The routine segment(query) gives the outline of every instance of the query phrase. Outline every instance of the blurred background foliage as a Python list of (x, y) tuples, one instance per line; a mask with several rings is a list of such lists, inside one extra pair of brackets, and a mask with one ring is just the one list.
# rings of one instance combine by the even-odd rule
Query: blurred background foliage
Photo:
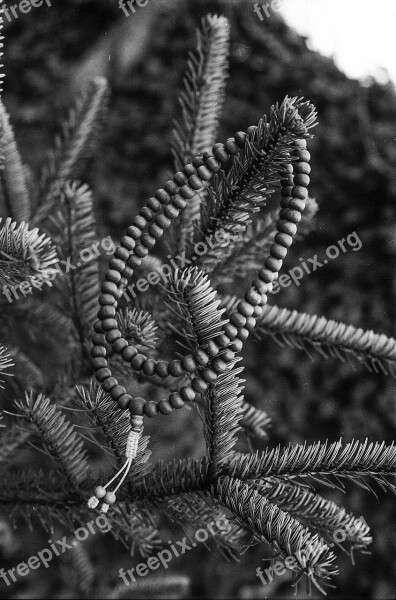
[[(188, 51), (195, 46), (195, 28), (206, 11), (224, 13), (232, 22), (231, 62), (226, 105), (219, 135), (219, 142), (250, 125), (286, 94), (303, 96), (316, 104), (320, 120), (310, 147), (312, 158), (311, 192), (320, 206), (314, 231), (290, 252), (285, 272), (302, 257), (309, 258), (356, 230), (364, 246), (358, 253), (350, 251), (302, 280), (300, 285), (282, 289), (275, 301), (285, 306), (325, 316), (395, 336), (396, 176), (396, 97), (393, 83), (382, 85), (371, 79), (363, 84), (345, 77), (330, 59), (308, 49), (305, 39), (291, 29), (275, 14), (261, 22), (253, 11), (252, 1), (149, 0), (148, 5), (127, 18), (114, 0), (54, 0), (52, 7), (42, 6), (5, 25), (5, 103), (10, 112), (23, 158), (35, 170), (49, 148), (74, 94), (93, 76), (101, 74), (110, 78), (112, 93), (110, 111), (103, 142), (96, 161), (87, 170), (86, 179), (95, 190), (98, 218), (102, 233), (118, 240), (145, 199), (165, 180), (171, 167), (169, 143), (173, 120), (180, 114), (177, 99)], [(392, 442), (396, 425), (395, 382), (390, 378), (315, 355), (310, 358), (297, 350), (280, 348), (269, 338), (262, 342), (251, 340), (244, 351), (247, 400), (267, 410), (274, 421), (270, 443), (362, 438)], [(378, 498), (356, 487), (344, 494), (332, 488), (323, 493), (366, 519), (375, 537), (371, 556), (358, 556), (355, 569), (348, 556), (341, 557), (336, 598), (392, 598), (396, 596), (396, 512), (394, 496), (378, 492)], [(163, 597), (237, 597), (241, 598), (290, 597), (294, 593), (289, 583), (280, 578), (264, 589), (254, 573), (265, 556), (265, 548), (256, 546), (241, 556), (240, 564), (227, 563), (219, 554), (201, 547), (172, 563), (169, 573), (174, 577), (168, 589), (162, 581)], [(105, 591), (119, 583), (118, 568), (129, 568), (139, 562), (108, 536), (99, 541), (99, 534), (87, 540), (85, 558), (79, 553), (34, 572), (3, 593), (12, 598), (107, 596)], [(161, 429), (161, 422), (151, 428), (154, 455), (164, 458), (202, 453), (202, 440), (199, 417), (186, 413)], [(0, 554), (2, 566), (10, 568), (47, 545), (37, 523), (32, 533), (21, 529), (14, 536), (4, 522), (0, 530)], [(161, 530), (169, 530), (169, 539), (180, 539), (183, 534), (165, 521)], [(144, 597), (145, 592), (128, 589), (122, 597)], [(83, 591), (80, 582), (89, 580), (89, 586)], [(161, 597), (157, 586), (152, 597)], [(45, 364), (46, 355), (35, 359)], [(53, 539), (61, 539), (60, 529)]]

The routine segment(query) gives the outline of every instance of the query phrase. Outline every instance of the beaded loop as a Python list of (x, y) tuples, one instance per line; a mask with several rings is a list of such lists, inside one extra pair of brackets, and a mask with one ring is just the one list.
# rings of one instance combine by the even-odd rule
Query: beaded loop
[[(293, 241), (306, 202), (310, 168), (308, 163), (310, 155), (306, 148), (306, 140), (295, 140), (292, 147), (297, 162), (286, 165), (279, 174), (282, 198), (281, 207), (276, 225), (277, 232), (264, 262), (264, 266), (223, 328), (224, 332), (209, 343), (206, 348), (200, 348), (194, 353), (180, 359), (168, 361), (149, 358), (140, 352), (121, 335), (116, 318), (118, 302), (133, 271), (156, 243), (191, 198), (221, 169), (223, 164), (230, 164), (243, 147), (248, 136), (253, 136), (257, 129), (254, 125), (245, 132), (239, 132), (224, 144), (215, 144), (211, 153), (205, 152), (202, 157), (196, 157), (171, 179), (149, 199), (146, 207), (142, 208), (127, 231), (115, 253), (101, 287), (100, 304), (91, 353), (96, 378), (121, 409), (130, 409), (133, 431), (141, 431), (143, 416), (152, 418), (159, 414), (167, 415), (195, 400), (197, 393), (202, 394), (227, 370), (255, 325), (279, 272), (287, 252)], [(107, 358), (112, 352), (116, 352), (137, 371), (163, 378), (170, 376), (177, 378), (189, 375), (191, 382), (157, 403), (138, 397), (131, 397), (112, 375)], [(131, 437), (131, 444), (135, 453), (138, 437)], [(109, 354), (106, 342), (111, 346)]]

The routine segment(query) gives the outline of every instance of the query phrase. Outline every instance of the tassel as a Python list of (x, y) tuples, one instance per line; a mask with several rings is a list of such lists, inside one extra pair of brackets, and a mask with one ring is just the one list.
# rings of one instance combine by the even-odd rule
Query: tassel
[[(116, 492), (121, 486), (128, 474), (133, 460), (136, 456), (140, 437), (143, 430), (143, 417), (134, 416), (132, 429), (129, 433), (125, 452), (126, 460), (122, 466), (105, 486), (97, 486), (94, 490), (94, 494), (88, 501), (88, 507), (92, 509), (96, 508), (101, 500), (103, 499), (102, 505), (100, 509), (102, 513), (106, 513), (111, 505), (115, 503), (116, 499)], [(105, 491), (120, 475), (121, 477), (117, 485), (113, 491)]]

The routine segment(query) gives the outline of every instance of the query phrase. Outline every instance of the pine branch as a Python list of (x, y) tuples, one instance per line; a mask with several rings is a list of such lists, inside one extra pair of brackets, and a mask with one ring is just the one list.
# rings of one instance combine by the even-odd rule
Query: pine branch
[(33, 430), (37, 432), (41, 440), (45, 445), (49, 455), (59, 466), (62, 473), (74, 490), (79, 489), (79, 485), (85, 480), (88, 467), (86, 452), (82, 441), (71, 424), (67, 420), (58, 407), (42, 394), (36, 395), (32, 393), (26, 394), (24, 399), (15, 402), (18, 409)]
[[(326, 499), (305, 487), (291, 483), (274, 479), (261, 485), (256, 489), (270, 501), (277, 504), (281, 509), (301, 520), (309, 527), (315, 530), (328, 541), (334, 540), (341, 545), (345, 541), (351, 545), (352, 550), (364, 551), (373, 542), (368, 525), (362, 517), (356, 517), (335, 503)], [(338, 535), (339, 531), (343, 535)]]
[(359, 485), (366, 490), (372, 490), (365, 478), (374, 480), (384, 490), (390, 490), (396, 493), (396, 485), (387, 479), (396, 476), (396, 447), (392, 444), (388, 446), (384, 443), (368, 443), (367, 438), (364, 442), (353, 441), (343, 446), (340, 441), (330, 444), (318, 442), (309, 446), (303, 445), (289, 446), (283, 449), (279, 446), (274, 449), (250, 455), (237, 455), (230, 463), (229, 474), (244, 480), (264, 480), (270, 477), (292, 478), (298, 480), (310, 479), (334, 486), (335, 482), (343, 489), (342, 479), (346, 479)]
[(107, 80), (99, 77), (91, 81), (85, 93), (74, 109), (70, 111), (68, 120), (64, 127), (63, 136), (56, 140), (56, 148), (50, 161), (43, 173), (40, 194), (39, 196), (42, 200), (33, 217), (34, 224), (40, 223), (49, 217), (54, 208), (58, 203), (61, 191), (68, 181), (74, 181), (82, 178), (86, 163), (94, 153), (98, 138), (107, 113), (108, 89)]
[(239, 424), (245, 431), (246, 435), (264, 440), (268, 440), (268, 430), (271, 426), (272, 421), (267, 412), (253, 406), (244, 400), (241, 405), (242, 413), (242, 417)]
[(49, 281), (50, 277), (56, 273), (55, 265), (58, 261), (55, 250), (49, 237), (44, 234), (41, 234), (37, 228), (29, 230), (27, 225), (22, 222), (19, 226), (8, 218), (0, 228), (0, 285), (17, 285), (25, 282), (30, 283), (34, 282), (39, 278)]
[[(229, 170), (225, 173), (222, 168), (213, 180), (213, 185), (209, 187), (209, 200), (202, 208), (202, 239), (214, 236), (215, 232), (221, 230), (231, 236), (239, 237), (246, 231), (251, 215), (259, 211), (267, 199), (271, 197), (280, 183), (280, 176), (285, 166), (294, 160), (292, 141), (309, 137), (309, 130), (316, 125), (316, 112), (313, 105), (300, 99), (286, 97), (282, 104), (272, 106), (268, 120), (266, 116), (259, 120), (258, 126), (250, 129), (246, 136), (243, 149), (233, 156)], [(221, 256), (221, 248), (215, 243), (197, 264), (207, 272), (211, 272), (219, 261)]]
[[(57, 280), (57, 284), (66, 289), (66, 296), (69, 300), (70, 312), (82, 348), (84, 348), (84, 343), (90, 332), (98, 310), (99, 282), (99, 270), (98, 253), (94, 253), (92, 249), (96, 240), (95, 222), (92, 193), (87, 186), (75, 183), (67, 183), (62, 193), (62, 208), (55, 220), (60, 233), (59, 252), (63, 259), (68, 260), (71, 266), (67, 277)], [(88, 260), (84, 259), (82, 254), (84, 250), (90, 253)]]
[(388, 373), (396, 377), (396, 340), (369, 330), (358, 329), (353, 326), (324, 318), (279, 307), (266, 305), (263, 309), (262, 316), (258, 319), (255, 334), (259, 339), (265, 334), (271, 335), (278, 343), (299, 349), (308, 350), (311, 346), (325, 358), (334, 357), (343, 361), (354, 358), (361, 363), (371, 371)]
[(289, 556), (295, 557), (297, 563), (294, 569), (297, 573), (305, 574), (310, 580), (321, 592), (325, 593), (322, 586), (328, 584), (329, 579), (338, 572), (337, 567), (332, 564), (336, 558), (334, 554), (318, 535), (313, 535), (291, 516), (272, 504), (255, 490), (248, 485), (236, 479), (226, 477), (217, 483), (213, 490), (214, 495), (218, 498), (221, 503), (232, 511), (241, 525), (249, 529), (257, 541), (268, 542), (275, 552), (285, 558)]
[(1, 140), (0, 145), (2, 158), (0, 168), (0, 204), (3, 217), (10, 217), (10, 219), (19, 223), (29, 221), (31, 209), (29, 192), (26, 180), (25, 171), (18, 149), (10, 121), (9, 115), (2, 101), (0, 99), (0, 122)]
[[(7, 372), (11, 367), (15, 366), (10, 354), (6, 348), (0, 343), (0, 376), (13, 376), (12, 373)], [(4, 388), (3, 387), (4, 380), (0, 379), (0, 388)]]
[[(230, 34), (230, 26), (228, 21), (224, 16), (208, 15), (202, 20), (201, 30), (197, 30), (197, 50), (190, 55), (184, 79), (184, 90), (179, 99), (182, 110), (182, 119), (174, 123), (171, 146), (176, 171), (180, 171), (186, 163), (194, 157), (210, 150), (215, 141), (225, 96), (225, 85), (228, 74), (228, 61)], [(201, 197), (206, 192), (202, 192), (190, 200), (177, 225), (175, 240), (177, 240), (176, 248), (181, 251), (185, 248), (192, 230), (193, 221), (199, 221)]]

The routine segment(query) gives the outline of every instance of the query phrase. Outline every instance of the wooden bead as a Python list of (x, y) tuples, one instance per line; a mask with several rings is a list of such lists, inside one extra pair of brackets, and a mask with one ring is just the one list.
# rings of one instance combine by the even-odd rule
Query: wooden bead
[[(155, 198), (162, 204), (166, 204), (170, 201), (170, 196), (165, 189), (158, 189), (155, 193)], [(176, 185), (172, 182), (170, 182), (173, 188)]]
[(212, 174), (209, 169), (205, 166), (202, 166), (197, 169), (198, 176), (204, 181), (208, 181), (212, 178)]
[(253, 306), (249, 303), (245, 301), (240, 301), (237, 307), (237, 311), (244, 316), (247, 317), (252, 315), (254, 310)]
[(144, 398), (140, 397), (131, 398), (131, 399), (129, 403), (129, 410), (131, 414), (136, 415), (143, 416), (144, 412), (144, 408), (146, 404), (146, 400)]
[(159, 239), (163, 234), (163, 229), (155, 223), (153, 223), (149, 226), (148, 230), (149, 232), (154, 238)]
[(171, 196), (175, 195), (178, 192), (179, 188), (179, 186), (172, 180), (168, 180), (164, 186), (164, 190)]
[(220, 350), (220, 349), (217, 345), (213, 340), (210, 340), (206, 346), (206, 351), (211, 358), (218, 355)]
[(231, 343), (230, 347), (233, 351), (237, 353), (241, 351), (243, 347), (243, 342), (241, 341), (242, 340), (237, 338)]
[(142, 234), (142, 232), (140, 228), (134, 225), (132, 225), (127, 228), (127, 235), (135, 240), (139, 240)]
[(197, 350), (194, 357), (196, 361), (199, 365), (204, 366), (209, 362), (209, 358), (208, 354), (204, 351), (200, 349), (198, 350)]
[(193, 372), (197, 369), (197, 365), (192, 355), (188, 355), (183, 357), (182, 361), (183, 369), (187, 372)]
[(250, 288), (245, 294), (245, 300), (250, 304), (253, 306), (259, 305), (261, 301), (261, 296), (257, 291), (252, 288)]
[(98, 370), (103, 367), (107, 367), (108, 364), (106, 358), (102, 357), (94, 357), (96, 358), (92, 358), (91, 363), (94, 370)]
[(115, 317), (116, 313), (115, 307), (107, 305), (101, 307), (98, 313), (98, 318), (101, 319), (110, 318)]
[(246, 330), (247, 328), (250, 332), (256, 325), (256, 319), (252, 316), (251, 316), (247, 318), (246, 326)]
[(164, 215), (170, 219), (175, 219), (179, 216), (180, 212), (173, 204), (168, 204), (164, 209)]
[(142, 236), (141, 241), (144, 246), (149, 249), (153, 247), (156, 243), (156, 239), (148, 233), (144, 233)]
[(131, 400), (132, 400), (132, 396), (130, 394), (126, 393), (124, 394), (122, 394), (117, 400), (117, 404), (119, 408), (123, 410), (127, 409), (129, 405)]
[(172, 413), (173, 411), (173, 409), (169, 401), (167, 400), (160, 400), (159, 404), (158, 402), (158, 407), (161, 414), (166, 415), (168, 415)]
[[(99, 298), (99, 304), (103, 306), (106, 305), (114, 305), (115, 303), (115, 299), (113, 295), (111, 294), (106, 293), (102, 293)], [(116, 288), (117, 290), (117, 285)]]
[(156, 363), (155, 372), (159, 377), (166, 378), (169, 374), (169, 366), (167, 362), (162, 360), (160, 360)]
[(295, 224), (290, 222), (286, 220), (282, 220), (277, 223), (277, 228), (279, 232), (285, 233), (291, 236), (295, 235), (297, 231), (297, 228)]
[(168, 218), (163, 214), (158, 214), (155, 219), (155, 223), (160, 227), (164, 229), (168, 228), (171, 224), (171, 220)]
[(152, 418), (154, 418), (158, 413), (158, 406), (156, 402), (154, 401), (148, 401), (144, 406), (144, 413), (147, 417)]
[(224, 148), (217, 148), (214, 153), (215, 157), (219, 162), (223, 164), (227, 164), (230, 160), (231, 157), (230, 156), (226, 151)]
[(203, 183), (199, 176), (197, 175), (193, 175), (189, 177), (188, 182), (189, 186), (193, 189), (195, 190), (199, 190), (203, 187)]
[(228, 363), (234, 360), (235, 356), (235, 354), (230, 348), (226, 348), (228, 349), (225, 349), (221, 356), (222, 359), (227, 363)]
[(281, 192), (281, 197), (283, 198), (287, 197), (285, 198), (291, 197), (291, 193), (294, 186), (293, 185), (290, 185), (282, 187)]
[(294, 176), (294, 184), (298, 186), (308, 187), (306, 186), (308, 186), (310, 182), (310, 178), (307, 174), (297, 173)]
[(102, 368), (96, 371), (95, 370), (95, 375), (96, 379), (100, 382), (111, 376), (111, 372), (109, 368)]
[(228, 346), (230, 344), (230, 340), (231, 341), (229, 336), (225, 334), (221, 334), (215, 338), (216, 343), (218, 344), (220, 348), (224, 348)]
[(205, 165), (205, 161), (204, 161), (203, 157), (199, 156), (198, 157), (194, 157), (192, 161), (193, 166), (197, 169), (200, 167)]
[(93, 358), (100, 357), (106, 357), (106, 348), (102, 346), (93, 346), (91, 349), (90, 353)]
[(116, 501), (116, 496), (114, 492), (108, 491), (107, 491), (105, 496), (104, 499), (104, 503), (111, 505), (115, 503)]
[(208, 386), (206, 382), (200, 377), (196, 377), (196, 378), (192, 380), (192, 386), (195, 391), (202, 394), (207, 390)]
[[(237, 335), (237, 328), (232, 323), (228, 323), (224, 325), (224, 333), (227, 338), (231, 340), (235, 338)], [(226, 347), (223, 344), (222, 348)]]
[(203, 370), (201, 376), (203, 380), (210, 384), (213, 384), (217, 379), (217, 375), (215, 371), (211, 369), (208, 368)]
[(235, 141), (238, 146), (242, 148), (244, 146), (246, 137), (247, 134), (245, 132), (241, 131), (240, 131), (236, 133), (235, 137)]
[(122, 353), (124, 349), (128, 347), (128, 341), (123, 338), (119, 338), (114, 342), (112, 346), (114, 351), (118, 354), (120, 354)]
[(292, 197), (297, 198), (304, 200), (307, 198), (308, 194), (308, 192), (306, 188), (302, 186), (294, 186), (291, 193)]
[(282, 266), (283, 262), (281, 259), (277, 259), (271, 256), (270, 256), (265, 259), (264, 263), (265, 267), (275, 273), (278, 273)]
[(101, 290), (103, 294), (109, 294), (113, 296), (115, 296), (115, 294), (117, 294), (118, 289), (116, 285), (114, 283), (105, 281), (101, 285)]
[(117, 320), (113, 318), (107, 318), (102, 321), (102, 327), (105, 332), (106, 330), (106, 332), (117, 328), (118, 326)]
[(146, 358), (143, 354), (137, 353), (132, 359), (130, 363), (132, 367), (133, 368), (138, 371), (142, 370), (144, 364), (146, 360)]
[(133, 269), (141, 265), (142, 260), (138, 256), (132, 255), (128, 258), (127, 265)]
[(239, 148), (234, 138), (229, 138), (226, 142), (224, 148), (225, 146), (225, 150), (231, 155), (235, 155), (239, 152)]
[(98, 334), (94, 334), (91, 339), (93, 344), (101, 346), (105, 343), (105, 336), (106, 335), (97, 333)]
[(257, 130), (257, 126), (253, 125), (251, 126), (247, 129), (247, 134), (249, 135), (251, 135), (255, 134), (256, 130)]
[(270, 247), (270, 254), (275, 258), (279, 259), (283, 259), (285, 258), (287, 254), (287, 250), (285, 247), (275, 243)]
[(121, 273), (118, 271), (113, 269), (109, 269), (105, 275), (105, 278), (106, 280), (114, 283), (117, 284), (120, 282), (121, 278)]
[(177, 194), (172, 199), (172, 204), (177, 208), (180, 210), (184, 209), (187, 203), (185, 199), (181, 195)]
[(253, 286), (257, 291), (260, 295), (261, 299), (261, 303), (263, 302), (262, 299), (263, 294), (265, 294), (268, 290), (269, 283), (265, 282), (265, 279), (261, 280), (263, 275), (263, 277), (267, 277), (268, 272), (273, 274), (271, 275), (275, 275), (272, 272), (267, 269), (262, 269), (258, 274), (259, 279), (257, 279), (253, 280), (252, 284)]
[(188, 177), (189, 177), (192, 175), (196, 174), (197, 171), (195, 167), (190, 163), (186, 164), (188, 165), (184, 165), (183, 169), (183, 173)]
[(162, 204), (159, 200), (154, 197), (150, 197), (147, 202), (147, 205), (153, 213), (159, 212), (162, 208)]
[(294, 198), (294, 197), (290, 199), (289, 204), (289, 208), (297, 210), (300, 212), (303, 212), (305, 208), (306, 204), (305, 201), (298, 198)]
[(221, 164), (213, 157), (209, 156), (205, 161), (205, 164), (208, 169), (213, 173), (217, 173), (221, 168)]
[(143, 371), (146, 375), (151, 376), (155, 373), (155, 371), (156, 361), (153, 359), (148, 359), (144, 362), (143, 367)]
[(183, 198), (188, 199), (192, 199), (196, 194), (189, 186), (185, 185), (180, 188), (179, 193)]
[(302, 217), (300, 212), (295, 210), (287, 209), (282, 209), (279, 214), (279, 218), (287, 220), (291, 222), (291, 223), (295, 224), (299, 223)]
[(293, 146), (297, 148), (306, 148), (307, 144), (307, 141), (303, 138), (299, 139), (297, 139), (293, 141)]
[(292, 245), (293, 241), (293, 237), (285, 233), (279, 232), (275, 235), (274, 241), (282, 246), (286, 247), (284, 248), (288, 248)]
[(289, 164), (285, 164), (287, 165), (284, 165), (282, 171), (280, 173), (281, 175), (286, 174), (292, 174), (293, 172), (293, 165)]
[(308, 163), (309, 162), (311, 157), (310, 153), (306, 150), (302, 150), (298, 152), (298, 161), (300, 162), (304, 162)]
[(227, 369), (227, 363), (220, 357), (216, 357), (212, 362), (212, 367), (215, 372), (219, 374), (224, 373)]
[(138, 245), (137, 245), (134, 251), (136, 257), (143, 258), (148, 255), (149, 250), (147, 247), (141, 244), (140, 244)]
[(170, 395), (169, 400), (171, 404), (171, 405), (174, 409), (178, 409), (182, 408), (185, 404), (179, 393), (174, 392)]
[(141, 415), (131, 414), (130, 417), (131, 430), (141, 432), (143, 427), (143, 416)]
[(172, 376), (177, 377), (179, 377), (184, 374), (184, 370), (182, 364), (180, 360), (172, 360), (169, 365), (169, 372)]
[(111, 394), (112, 398), (117, 401), (119, 397), (126, 393), (126, 389), (122, 386), (120, 385), (118, 385), (113, 388), (112, 387)]
[(179, 187), (187, 184), (188, 182), (188, 180), (184, 173), (181, 171), (177, 172), (173, 175), (173, 180)]
[(148, 221), (151, 221), (154, 217), (154, 213), (147, 207), (149, 206), (145, 206), (139, 211), (141, 216)]
[(130, 362), (133, 357), (138, 353), (137, 349), (133, 346), (127, 346), (122, 352), (122, 357), (126, 362)]
[(259, 305), (254, 307), (254, 311), (253, 316), (256, 318), (262, 315), (263, 311), (263, 308)]
[(122, 246), (117, 247), (114, 254), (114, 258), (118, 259), (125, 263), (125, 262), (129, 256), (129, 254), (130, 254), (128, 250)]
[(242, 341), (242, 342), (246, 340), (249, 336), (249, 332), (248, 329), (244, 328), (241, 328), (238, 332), (238, 339)]
[(233, 313), (230, 318), (230, 322), (236, 327), (238, 328), (243, 327), (246, 323), (246, 319), (242, 314), (238, 313)]
[(118, 339), (122, 337), (121, 333), (120, 331), (116, 329), (113, 329), (107, 332), (105, 337), (107, 342), (111, 344), (112, 344)]
[(113, 387), (114, 388), (117, 384), (118, 386), (118, 380), (113, 377), (109, 377), (102, 381), (101, 386), (106, 393), (109, 393)]
[(136, 244), (135, 240), (131, 237), (127, 235), (126, 235), (122, 237), (120, 243), (124, 248), (130, 252), (133, 250)]
[(309, 175), (311, 172), (311, 166), (306, 162), (297, 162), (293, 164), (295, 174), (299, 173)]
[(181, 397), (184, 402), (190, 402), (194, 401), (196, 397), (196, 393), (192, 387), (190, 386), (184, 386), (180, 389), (180, 393), (179, 391)]
[(125, 262), (122, 260), (118, 258), (112, 258), (110, 261), (109, 265), (110, 269), (116, 270), (117, 271), (121, 273), (123, 273), (125, 266)]

